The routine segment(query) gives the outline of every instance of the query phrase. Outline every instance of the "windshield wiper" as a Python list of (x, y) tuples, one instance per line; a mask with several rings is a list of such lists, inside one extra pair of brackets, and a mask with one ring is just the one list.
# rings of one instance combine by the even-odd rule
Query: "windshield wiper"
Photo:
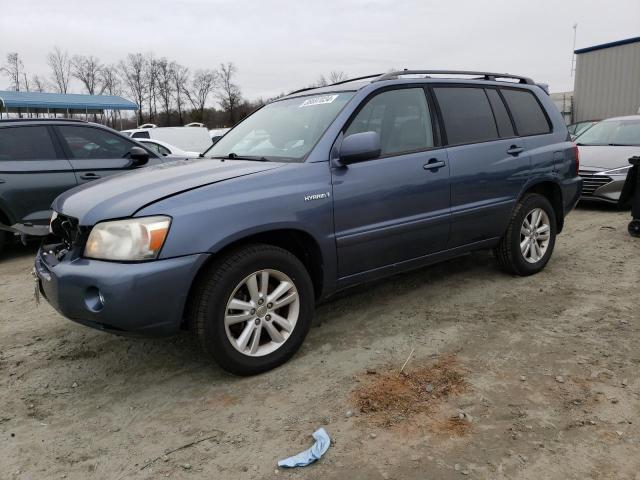
[(266, 157), (262, 156), (242, 156), (237, 154), (233, 152), (230, 152), (226, 158), (234, 160), (243, 160), (256, 161), (267, 162), (269, 161)]

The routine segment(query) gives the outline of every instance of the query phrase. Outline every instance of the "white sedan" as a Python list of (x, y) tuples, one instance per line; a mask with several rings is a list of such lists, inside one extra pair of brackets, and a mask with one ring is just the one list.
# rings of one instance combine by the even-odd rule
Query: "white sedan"
[(200, 157), (200, 152), (182, 150), (168, 143), (154, 139), (136, 138), (136, 140), (155, 153), (162, 156), (179, 157)]

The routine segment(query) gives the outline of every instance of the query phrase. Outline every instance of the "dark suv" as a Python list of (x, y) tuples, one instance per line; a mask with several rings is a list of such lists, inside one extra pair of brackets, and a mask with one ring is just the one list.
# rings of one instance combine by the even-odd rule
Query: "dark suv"
[(277, 366), (295, 354), (309, 330), (315, 303), (346, 287), (482, 249), (494, 249), (499, 266), (513, 275), (531, 275), (547, 265), (566, 215), (578, 201), (581, 188), (577, 153), (558, 110), (543, 89), (528, 78), (478, 72), (401, 71), (343, 82), (322, 88), (299, 91), (269, 103), (238, 124), (198, 160), (165, 164), (80, 187), (59, 196), (53, 204), (52, 234), (38, 254), (35, 268), (41, 292), (60, 313), (85, 325), (120, 334), (169, 334), (188, 327), (223, 368), (238, 374), (254, 374)]
[(160, 157), (145, 149), (141, 145), (106, 127), (82, 121), (55, 119), (12, 119), (0, 121), (0, 252), (6, 239), (13, 233), (37, 233), (40, 226), (48, 228), (52, 201), (61, 193), (75, 186), (116, 173), (136, 168), (142, 165), (162, 162)]

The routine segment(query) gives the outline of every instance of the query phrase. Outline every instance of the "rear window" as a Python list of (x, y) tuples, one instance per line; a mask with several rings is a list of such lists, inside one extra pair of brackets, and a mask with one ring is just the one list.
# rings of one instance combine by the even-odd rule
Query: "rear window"
[(551, 130), (546, 116), (534, 94), (526, 90), (502, 89), (502, 93), (513, 117), (519, 136), (525, 136), (549, 133)]
[(131, 135), (132, 138), (145, 138), (149, 139), (150, 137), (150, 136), (149, 132), (136, 132)]
[(30, 126), (26, 127), (12, 127), (0, 128), (0, 161), (21, 160), (48, 160), (57, 158), (56, 152), (47, 128), (43, 126)]
[(498, 132), (490, 104), (484, 89), (471, 87), (437, 87), (433, 89), (442, 114), (448, 143), (454, 145), (488, 141), (498, 139)]

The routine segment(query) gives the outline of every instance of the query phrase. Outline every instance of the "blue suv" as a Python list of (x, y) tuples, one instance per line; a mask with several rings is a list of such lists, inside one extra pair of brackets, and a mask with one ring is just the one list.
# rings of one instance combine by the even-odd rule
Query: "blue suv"
[(316, 303), (350, 286), (483, 249), (493, 249), (499, 266), (513, 275), (529, 275), (541, 271), (548, 262), (567, 213), (577, 204), (581, 189), (577, 152), (561, 116), (545, 91), (529, 78), (482, 72), (434, 71), (402, 71), (350, 80), (326, 87), (298, 91), (265, 105), (236, 126), (205, 153), (205, 158), (166, 163), (97, 181), (61, 194), (52, 205), (51, 233), (36, 256), (35, 269), (39, 291), (63, 315), (82, 324), (118, 334), (158, 335), (191, 329), (207, 352), (225, 369), (239, 375), (257, 374), (280, 365), (295, 353), (308, 333)]

